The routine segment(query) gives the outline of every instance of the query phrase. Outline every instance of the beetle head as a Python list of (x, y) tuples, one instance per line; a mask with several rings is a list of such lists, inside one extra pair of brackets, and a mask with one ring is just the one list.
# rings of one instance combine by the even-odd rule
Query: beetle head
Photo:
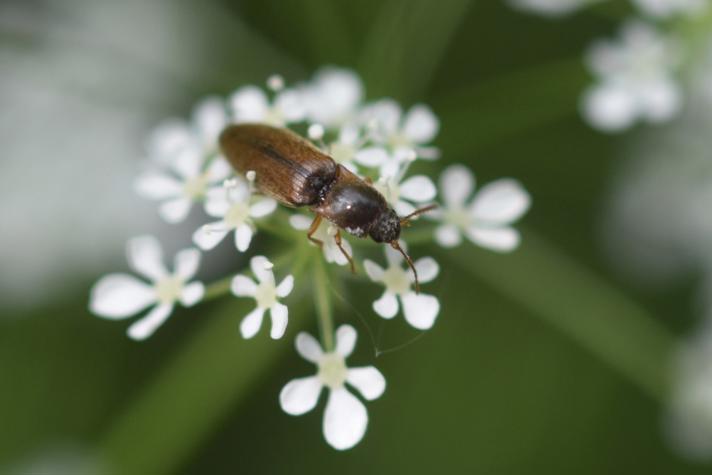
[(392, 208), (387, 208), (378, 215), (369, 232), (370, 237), (376, 242), (380, 243), (397, 241), (400, 235), (401, 229), (401, 220)]

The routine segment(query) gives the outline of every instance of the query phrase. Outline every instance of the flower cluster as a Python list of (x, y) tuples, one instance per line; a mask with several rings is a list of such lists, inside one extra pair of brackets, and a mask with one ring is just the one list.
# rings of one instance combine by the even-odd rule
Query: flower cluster
[[(588, 125), (605, 132), (614, 132), (628, 129), (638, 122), (659, 123), (668, 121), (677, 116), (683, 105), (684, 94), (680, 79), (682, 67), (686, 59), (682, 54), (683, 39), (673, 33), (665, 32), (666, 21), (674, 17), (693, 20), (702, 16), (710, 7), (709, 0), (631, 0), (632, 7), (640, 15), (623, 23), (617, 40), (596, 40), (589, 47), (584, 57), (585, 63), (595, 82), (585, 90), (581, 99), (581, 112)], [(562, 16), (586, 6), (605, 2), (602, 0), (509, 0), (515, 7), (549, 16)]]
[[(441, 201), (427, 216), (429, 222), (419, 223), (435, 242), (449, 249), (466, 240), (499, 253), (514, 250), (521, 239), (513, 224), (530, 208), (530, 196), (518, 182), (507, 178), (484, 185), (476, 194), (474, 174), (463, 165), (450, 165), (440, 177), (440, 190), (428, 175), (410, 173), (420, 160), (437, 160), (441, 152), (432, 145), (441, 124), (429, 106), (418, 104), (405, 111), (391, 98), (364, 103), (364, 89), (359, 76), (348, 70), (325, 68), (308, 81), (288, 87), (280, 76), (269, 77), (266, 89), (252, 85), (239, 88), (226, 99), (211, 98), (198, 104), (189, 122), (174, 119), (159, 127), (148, 142), (149, 161), (134, 186), (140, 195), (159, 202), (158, 215), (170, 224), (186, 221), (195, 205), (202, 207), (205, 221), (191, 234), (194, 247), (177, 253), (173, 274), (163, 268), (159, 241), (148, 236), (129, 241), (129, 264), (150, 281), (150, 285), (126, 274), (111, 274), (101, 279), (92, 290), (90, 309), (98, 316), (111, 319), (127, 318), (152, 305), (152, 311), (128, 328), (128, 335), (137, 341), (147, 338), (169, 317), (177, 302), (187, 307), (227, 287), (235, 297), (254, 299), (256, 306), (235, 326), (246, 340), (259, 334), (265, 314), (269, 313), (271, 339), (281, 339), (289, 329), (288, 298), (296, 284), (315, 287), (321, 284), (299, 277), (304, 267), (294, 262), (322, 258), (304, 245), (321, 243), (324, 261), (338, 266), (327, 271), (338, 276), (337, 267), (360, 262), (371, 282), (384, 286), (380, 297), (374, 294), (373, 311), (384, 319), (393, 319), (400, 311), (408, 324), (419, 331), (433, 327), (442, 305), (436, 296), (419, 291), (419, 284), (427, 284), (438, 277), (440, 266), (431, 256), (415, 259), (410, 270), (404, 259), (407, 247), (404, 241), (392, 241), (386, 248), (386, 268), (371, 260), (352, 257), (355, 246), (344, 237), (335, 223), (314, 221), (299, 210), (277, 210), (277, 201), (261, 192), (255, 171), (237, 175), (220, 149), (219, 134), (230, 124), (261, 123), (276, 127), (288, 127), (307, 136), (323, 152), (378, 191), (401, 219)], [(301, 332), (296, 339), (298, 353), (318, 367), (317, 375), (291, 381), (280, 394), (281, 407), (289, 414), (303, 414), (314, 407), (323, 386), (330, 390), (322, 429), (327, 442), (338, 450), (351, 447), (362, 439), (368, 420), (364, 404), (345, 388), (352, 387), (366, 400), (378, 399), (386, 387), (383, 375), (373, 367), (347, 368), (345, 361), (356, 345), (356, 329), (345, 324), (336, 330), (334, 348), (324, 341), (323, 350), (313, 337)], [(278, 234), (296, 244), (273, 263), (264, 255), (251, 256), (249, 263), (250, 277), (243, 271), (206, 287), (194, 281), (202, 251), (214, 250), (229, 234), (239, 256), (249, 252), (257, 233)], [(322, 323), (331, 316), (319, 314), (322, 333), (333, 326)], [(303, 231), (310, 228), (310, 242)], [(295, 264), (287, 273), (287, 263)]]

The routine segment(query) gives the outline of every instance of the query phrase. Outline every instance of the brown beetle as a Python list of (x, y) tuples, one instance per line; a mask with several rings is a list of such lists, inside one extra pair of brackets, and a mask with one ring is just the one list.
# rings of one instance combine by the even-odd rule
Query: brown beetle
[[(219, 141), (222, 152), (233, 167), (243, 175), (250, 171), (255, 171), (255, 185), (257, 190), (290, 207), (308, 206), (316, 215), (306, 235), (310, 240), (321, 246), (323, 242), (313, 237), (322, 219), (325, 218), (340, 228), (360, 238), (369, 236), (377, 243), (388, 243), (402, 254), (414, 273), (416, 292), (419, 288), (417, 273), (410, 257), (398, 244), (401, 228), (409, 223), (409, 219), (435, 207), (429, 206), (418, 210), (403, 218), (398, 217), (382, 195), (366, 181), (357, 176), (322, 152), (311, 143), (290, 130), (257, 124), (230, 125), (222, 131)], [(340, 250), (348, 260), (353, 272), (354, 268), (353, 258), (342, 248), (340, 231), (336, 232), (335, 241)]]

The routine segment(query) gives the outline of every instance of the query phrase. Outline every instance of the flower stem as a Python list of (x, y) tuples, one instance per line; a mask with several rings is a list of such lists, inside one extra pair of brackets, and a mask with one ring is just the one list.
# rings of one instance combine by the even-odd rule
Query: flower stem
[(313, 284), (316, 310), (318, 317), (319, 328), (321, 341), (325, 351), (330, 352), (334, 350), (334, 331), (332, 307), (328, 286), (328, 276), (322, 256), (320, 254), (314, 259), (313, 274), (314, 280)]
[(206, 286), (205, 293), (202, 301), (206, 301), (214, 299), (219, 297), (225, 295), (230, 292), (230, 287), (233, 276), (229, 276), (214, 282)]

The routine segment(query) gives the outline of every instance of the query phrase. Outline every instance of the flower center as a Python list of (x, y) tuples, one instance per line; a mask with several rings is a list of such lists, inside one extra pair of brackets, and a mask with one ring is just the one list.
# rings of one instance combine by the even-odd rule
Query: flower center
[(189, 197), (194, 199), (200, 197), (204, 195), (205, 189), (208, 183), (207, 173), (203, 173), (196, 176), (188, 178), (184, 184), (184, 193)]
[(174, 276), (169, 276), (162, 279), (155, 284), (154, 289), (158, 301), (162, 304), (171, 304), (180, 298), (183, 286), (183, 280)]
[(345, 144), (338, 142), (336, 142), (330, 145), (330, 151), (332, 159), (336, 162), (342, 164), (350, 161), (353, 157), (355, 152), (354, 148), (350, 145)]
[(232, 205), (225, 215), (224, 222), (231, 228), (236, 228), (241, 225), (245, 223), (249, 217), (249, 207), (247, 203), (243, 202), (237, 202)]
[(411, 146), (411, 140), (402, 133), (393, 133), (389, 138), (389, 145), (394, 148), (403, 147), (407, 147)]
[(402, 295), (410, 291), (411, 283), (408, 273), (398, 266), (391, 265), (384, 273), (383, 278), (383, 282), (389, 291), (398, 294)]
[(269, 107), (265, 114), (264, 120), (267, 124), (279, 127), (284, 125), (285, 123), (284, 119), (284, 115), (280, 109), (276, 107)]
[(459, 207), (450, 208), (446, 210), (444, 220), (462, 229), (467, 229), (471, 225), (473, 220), (472, 217), (468, 211), (462, 207), (458, 206)]
[(255, 298), (258, 306), (265, 309), (270, 308), (277, 302), (277, 298), (276, 289), (273, 283), (268, 281), (269, 282), (263, 282), (258, 285), (255, 295)]
[(334, 352), (325, 354), (324, 355), (318, 366), (318, 376), (322, 383), (323, 384), (331, 389), (336, 389), (342, 387), (347, 377), (347, 368), (343, 357), (337, 353)]

